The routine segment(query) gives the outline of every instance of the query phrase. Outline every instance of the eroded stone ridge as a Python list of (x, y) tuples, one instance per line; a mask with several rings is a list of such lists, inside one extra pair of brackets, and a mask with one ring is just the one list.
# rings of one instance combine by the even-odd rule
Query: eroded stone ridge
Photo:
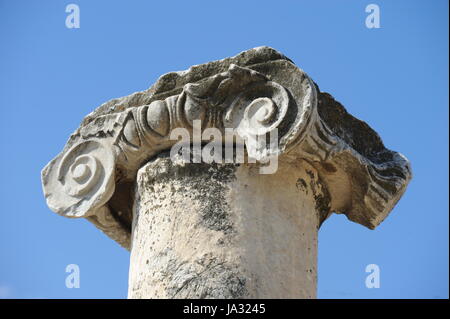
[[(124, 247), (129, 249), (135, 179), (138, 169), (153, 157), (171, 148), (177, 141), (169, 139), (171, 130), (179, 127), (192, 130), (193, 120), (201, 120), (202, 128), (235, 129), (244, 140), (255, 133), (248, 128), (257, 126), (259, 135), (268, 135), (277, 129), (279, 146), (275, 152), (269, 148), (251, 150), (259, 160), (278, 154), (289, 161), (306, 160), (317, 169), (332, 199), (327, 215), (333, 212), (344, 213), (352, 220), (370, 228), (376, 227), (390, 212), (403, 193), (411, 177), (409, 162), (400, 154), (386, 149), (377, 134), (366, 124), (350, 116), (342, 106), (326, 93), (321, 93), (311, 79), (288, 59), (271, 48), (261, 47), (246, 51), (234, 57), (192, 67), (187, 71), (165, 74), (150, 89), (107, 102), (85, 118), (80, 127), (72, 134), (63, 151), (42, 170), (43, 188), (49, 207), (59, 214), (69, 217), (85, 217)], [(262, 108), (267, 116), (263, 120), (252, 118)]]

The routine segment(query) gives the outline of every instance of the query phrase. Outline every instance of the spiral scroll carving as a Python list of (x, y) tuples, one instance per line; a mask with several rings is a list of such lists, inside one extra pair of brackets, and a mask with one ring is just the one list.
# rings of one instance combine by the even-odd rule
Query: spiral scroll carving
[(71, 217), (88, 216), (108, 201), (114, 190), (114, 177), (115, 161), (111, 150), (100, 142), (91, 140), (78, 144), (73, 147), (60, 159), (57, 174), (57, 179), (52, 182), (56, 183), (55, 194), (49, 194), (49, 205), (53, 204), (58, 213)]
[(225, 126), (234, 128), (241, 137), (247, 140), (247, 150), (250, 156), (258, 159), (264, 157), (276, 154), (277, 150), (273, 148), (272, 143), (267, 143), (263, 136), (267, 136), (271, 134), (276, 134), (276, 142), (278, 142), (278, 132), (275, 132), (278, 128), (285, 118), (289, 104), (289, 97), (286, 89), (277, 83), (270, 81), (265, 82), (259, 81), (248, 86), (238, 95), (230, 106), (223, 119)]

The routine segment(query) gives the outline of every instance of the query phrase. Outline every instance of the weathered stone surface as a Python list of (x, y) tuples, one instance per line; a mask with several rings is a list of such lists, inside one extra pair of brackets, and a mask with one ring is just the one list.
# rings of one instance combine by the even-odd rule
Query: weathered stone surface
[[(366, 124), (350, 116), (342, 106), (326, 93), (321, 93), (311, 79), (288, 59), (271, 48), (262, 47), (243, 52), (235, 57), (192, 67), (188, 71), (165, 74), (150, 89), (107, 102), (85, 118), (80, 127), (73, 133), (63, 151), (45, 167), (42, 173), (43, 188), (48, 204), (53, 211), (68, 217), (86, 217), (109, 236), (125, 247), (129, 249), (136, 174), (142, 165), (162, 152), (168, 150), (176, 141), (170, 140), (168, 133), (177, 126), (192, 129), (193, 120), (202, 119), (205, 126), (223, 130), (228, 127), (235, 128), (244, 138), (253, 134), (248, 128), (256, 124), (264, 135), (278, 129), (279, 147), (276, 151), (270, 148), (257, 148), (248, 151), (261, 161), (272, 155), (279, 155), (289, 162), (306, 162), (315, 168), (330, 196), (329, 206), (318, 208), (328, 215), (332, 212), (343, 213), (350, 219), (370, 228), (376, 227), (390, 212), (405, 190), (411, 176), (410, 163), (400, 154), (386, 149), (377, 134)], [(267, 117), (260, 120), (261, 109)]]
[(280, 161), (277, 172), (271, 175), (259, 173), (257, 166), (245, 164), (228, 164), (186, 163), (181, 159), (174, 161), (165, 153), (146, 163), (138, 172), (134, 212), (129, 284), (129, 298), (315, 298), (317, 278), (317, 232), (323, 211), (328, 211), (329, 197), (316, 169), (305, 161), (301, 160), (292, 162)]

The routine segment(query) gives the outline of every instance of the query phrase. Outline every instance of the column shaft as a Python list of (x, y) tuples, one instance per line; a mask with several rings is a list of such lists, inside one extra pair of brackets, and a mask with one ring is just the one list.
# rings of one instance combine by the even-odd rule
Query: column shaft
[(129, 285), (129, 298), (316, 298), (317, 264), (317, 232), (319, 223), (318, 200), (326, 199), (315, 169), (304, 161), (298, 161), (294, 164), (280, 161), (276, 174), (264, 175), (260, 173), (258, 167), (245, 164), (214, 164), (174, 163), (168, 157), (160, 156), (141, 168), (138, 172), (134, 210)]

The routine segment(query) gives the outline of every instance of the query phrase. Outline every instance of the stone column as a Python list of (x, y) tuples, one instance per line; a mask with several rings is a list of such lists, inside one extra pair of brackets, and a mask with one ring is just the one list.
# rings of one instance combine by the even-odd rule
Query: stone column
[[(150, 89), (107, 102), (86, 117), (79, 128), (70, 138), (64, 150), (45, 167), (42, 173), (43, 188), (49, 207), (61, 215), (74, 218), (85, 217), (114, 240), (131, 251), (129, 290), (129, 298), (316, 298), (317, 230), (332, 213), (342, 213), (352, 220), (372, 230), (385, 219), (405, 191), (411, 177), (410, 164), (403, 155), (385, 148), (379, 136), (365, 123), (353, 117), (327, 93), (321, 92), (316, 84), (287, 58), (271, 48), (262, 47), (246, 51), (234, 57), (195, 66), (186, 71), (163, 75)], [(187, 145), (208, 147), (212, 144), (223, 144), (229, 131), (236, 136), (235, 147), (245, 145), (246, 160), (216, 161), (190, 161), (191, 156), (171, 151), (177, 146), (181, 128), (187, 138)], [(277, 165), (274, 170), (267, 169), (274, 158)]]
[(316, 198), (320, 196), (322, 205), (329, 205), (329, 197), (318, 176), (317, 170), (306, 162), (300, 161), (293, 163), (281, 162), (275, 174), (260, 174), (258, 167), (246, 165), (173, 162), (170, 157), (164, 156), (149, 162), (138, 171), (132, 238), (129, 289), (129, 298), (314, 298), (316, 293), (317, 230), (322, 217)]

